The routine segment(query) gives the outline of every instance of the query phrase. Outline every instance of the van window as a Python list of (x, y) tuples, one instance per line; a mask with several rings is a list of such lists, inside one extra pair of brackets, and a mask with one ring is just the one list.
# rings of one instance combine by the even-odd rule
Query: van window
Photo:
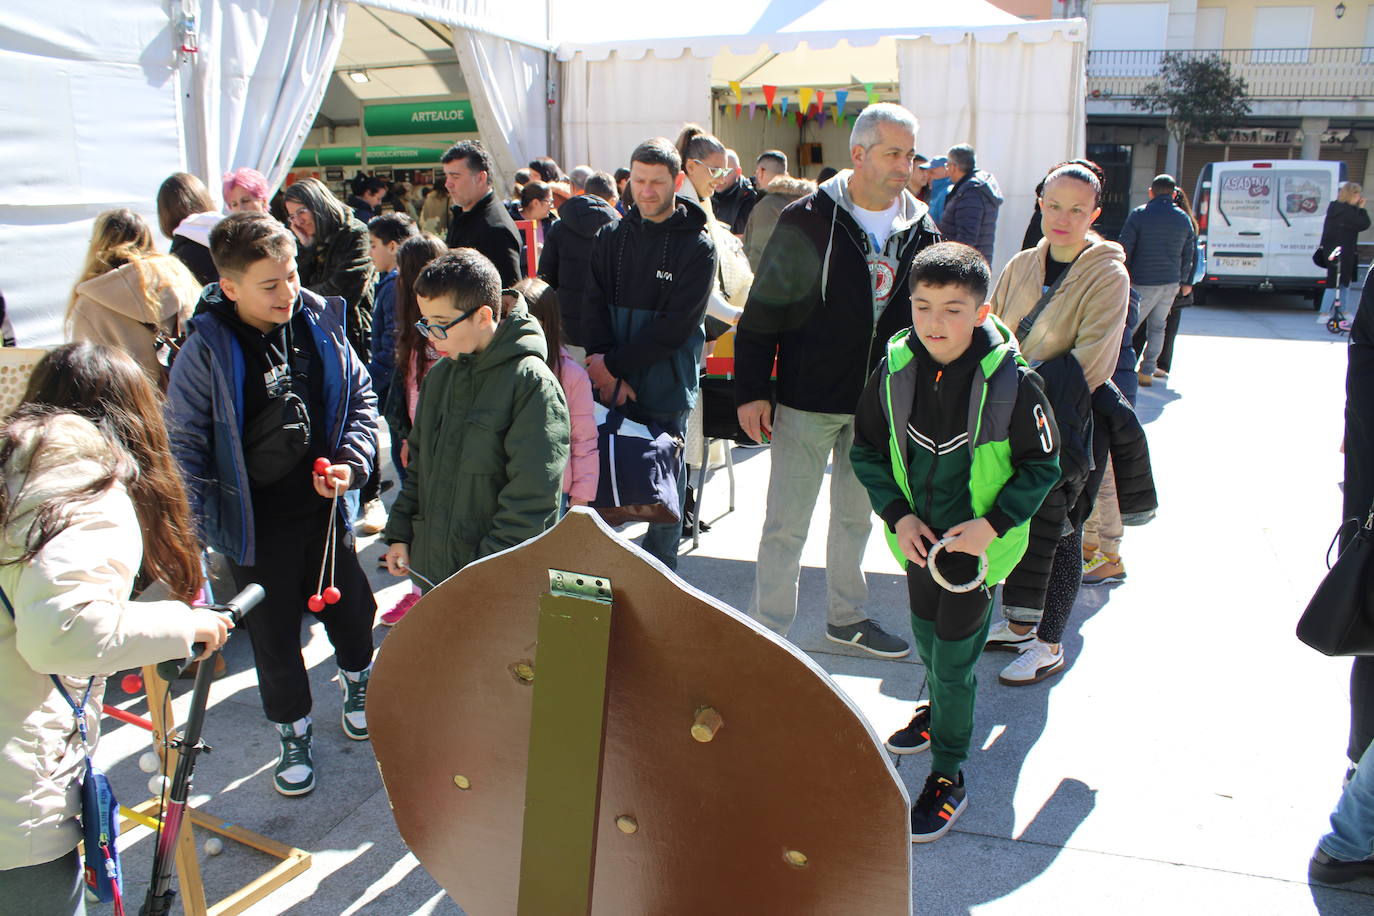
[(1249, 170), (1222, 173), (1217, 201), (1218, 215), (1223, 216), (1227, 224), (1237, 219), (1282, 220), (1295, 218), (1322, 217), (1332, 197), (1332, 180), (1329, 172), (1320, 170), (1292, 170), (1254, 171)]
[(1325, 211), (1332, 198), (1332, 177), (1329, 171), (1313, 170), (1294, 170), (1279, 173), (1280, 187), (1279, 204), (1284, 214), (1293, 217), (1324, 217)]

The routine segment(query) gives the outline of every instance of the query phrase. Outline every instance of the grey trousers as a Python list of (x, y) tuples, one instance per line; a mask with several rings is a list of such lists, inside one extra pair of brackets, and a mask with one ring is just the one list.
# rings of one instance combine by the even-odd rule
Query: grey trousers
[(1139, 369), (1140, 374), (1152, 375), (1157, 367), (1157, 361), (1163, 348), (1167, 321), (1174, 301), (1179, 291), (1179, 284), (1166, 284), (1164, 285), (1140, 286), (1135, 287), (1140, 296), (1139, 317), (1137, 327), (1144, 323), (1147, 330), (1147, 341)]
[(84, 882), (78, 852), (74, 848), (68, 854), (46, 863), (0, 871), (0, 900), (8, 900), (17, 909), (4, 912), (22, 912), (27, 916), (85, 916)]
[(868, 618), (863, 609), (869, 595), (860, 564), (873, 524), (867, 492), (855, 475), (848, 455), (853, 442), (853, 415), (827, 414), (796, 410), (778, 405), (774, 419), (770, 454), (771, 464), (764, 523), (758, 553), (755, 586), (749, 609), (750, 616), (784, 637), (796, 618), (801, 555), (827, 464), (830, 468), (830, 504), (826, 570), (829, 624), (841, 627)]

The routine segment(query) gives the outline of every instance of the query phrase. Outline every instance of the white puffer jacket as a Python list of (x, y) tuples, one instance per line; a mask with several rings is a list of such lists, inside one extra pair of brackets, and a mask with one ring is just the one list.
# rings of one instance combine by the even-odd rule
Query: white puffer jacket
[[(79, 782), (84, 756), (73, 712), (48, 675), (57, 673), (78, 703), (90, 676), (97, 675), (87, 708), (88, 736), (95, 746), (106, 673), (188, 655), (195, 632), (187, 605), (173, 601), (139, 603), (127, 599), (142, 559), (142, 540), (134, 508), (124, 486), (117, 484), (95, 499), (71, 507), (70, 524), (29, 563), (0, 565), (0, 583), (15, 609), (14, 619), (0, 607), (0, 870), (39, 864), (61, 857), (78, 845)], [(19, 513), (0, 541), (0, 562), (18, 556), (35, 507), (56, 496), (78, 490), (101, 476), (100, 461), (111, 449), (94, 425), (73, 415), (60, 415), (45, 422), (47, 440), (35, 455), (41, 425), (27, 420), (20, 430), (25, 439), (3, 471), (4, 483)]]

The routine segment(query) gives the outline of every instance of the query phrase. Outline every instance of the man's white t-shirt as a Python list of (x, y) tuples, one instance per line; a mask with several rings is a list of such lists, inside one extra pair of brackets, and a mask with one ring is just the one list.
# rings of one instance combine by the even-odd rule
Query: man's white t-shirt
[(872, 251), (881, 252), (892, 232), (894, 224), (897, 218), (901, 201), (901, 195), (897, 195), (889, 207), (881, 211), (873, 211), (864, 209), (855, 204), (852, 208), (852, 215), (869, 236)]

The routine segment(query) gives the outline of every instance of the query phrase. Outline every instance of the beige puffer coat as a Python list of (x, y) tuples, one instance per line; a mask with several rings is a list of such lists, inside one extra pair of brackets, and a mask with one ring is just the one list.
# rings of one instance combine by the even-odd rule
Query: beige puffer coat
[(156, 386), (161, 383), (162, 369), (156, 354), (155, 340), (159, 332), (171, 337), (179, 337), (199, 298), (202, 287), (180, 261), (170, 256), (156, 255), (129, 263), (79, 284), (69, 317), (68, 340), (117, 346), (133, 356)]
[[(41, 864), (61, 857), (78, 845), (79, 781), (85, 756), (71, 709), (48, 675), (59, 674), (70, 695), (79, 702), (90, 676), (96, 675), (87, 707), (88, 735), (93, 748), (97, 739), (105, 673), (189, 655), (195, 632), (187, 605), (174, 601), (140, 603), (127, 600), (142, 559), (141, 534), (132, 503), (124, 487), (118, 484), (94, 499), (72, 507), (69, 525), (29, 563), (0, 565), (0, 584), (15, 609), (15, 618), (0, 608), (0, 870)], [(45, 423), (48, 437), (41, 453), (33, 454), (40, 426), (28, 421), (23, 430), (26, 440), (3, 470), (4, 483), (19, 512), (0, 544), (0, 560), (17, 557), (35, 506), (90, 484), (102, 474), (98, 459), (110, 454), (110, 446), (92, 423), (71, 415), (59, 415)]]
[[(1071, 351), (1083, 372), (1090, 392), (1111, 377), (1119, 356), (1129, 300), (1130, 280), (1125, 267), (1123, 250), (1117, 243), (1097, 239), (1068, 267), (1055, 294), (1035, 322), (1028, 335), (1019, 342), (1022, 353), (1030, 361), (1050, 361)], [(991, 298), (993, 311), (1015, 334), (1020, 320), (1029, 314), (1041, 297), (1049, 245), (1043, 238), (1036, 247), (1019, 252), (1005, 267)]]

